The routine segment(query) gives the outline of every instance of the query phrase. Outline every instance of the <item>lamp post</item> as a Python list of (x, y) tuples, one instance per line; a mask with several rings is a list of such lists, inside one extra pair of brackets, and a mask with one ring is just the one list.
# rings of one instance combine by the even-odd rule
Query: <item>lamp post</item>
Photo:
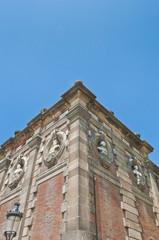
[(6, 236), (6, 240), (12, 240), (16, 235), (19, 224), (21, 219), (23, 215), (23, 213), (19, 212), (19, 205), (20, 205), (19, 203), (15, 203), (14, 205), (14, 209), (11, 211), (7, 211), (6, 218), (7, 216), (6, 227), (6, 231), (4, 233), (5, 238)]

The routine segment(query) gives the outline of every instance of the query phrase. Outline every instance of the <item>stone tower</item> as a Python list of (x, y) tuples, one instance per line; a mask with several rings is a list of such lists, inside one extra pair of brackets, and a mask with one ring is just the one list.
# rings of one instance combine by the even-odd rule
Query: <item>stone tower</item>
[(40, 113), (28, 123), (26, 128), (21, 131), (16, 131), (15, 137), (9, 139), (1, 146), (0, 153), (0, 239), (5, 239), (2, 233), (5, 229), (6, 211), (12, 209), (15, 202), (20, 202), (20, 211), (24, 213), (15, 239), (20, 240), (114, 240), (159, 240), (159, 168), (149, 160), (148, 154), (154, 150), (145, 140), (141, 140), (139, 134), (135, 134), (131, 131), (115, 117), (113, 112), (108, 110), (97, 101), (95, 95), (88, 90), (80, 81), (76, 81), (73, 87), (63, 94), (61, 100), (49, 109), (42, 109)]

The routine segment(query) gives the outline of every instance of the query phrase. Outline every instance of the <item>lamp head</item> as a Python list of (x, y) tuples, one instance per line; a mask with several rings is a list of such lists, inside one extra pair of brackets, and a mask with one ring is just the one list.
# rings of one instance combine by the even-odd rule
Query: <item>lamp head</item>
[(23, 215), (23, 213), (19, 212), (19, 205), (20, 205), (19, 203), (15, 203), (14, 205), (14, 209), (11, 211), (7, 211), (6, 218), (7, 216), (6, 227), (6, 232), (5, 230), (4, 234), (6, 237), (6, 239), (11, 239), (16, 236), (17, 230), (21, 219)]

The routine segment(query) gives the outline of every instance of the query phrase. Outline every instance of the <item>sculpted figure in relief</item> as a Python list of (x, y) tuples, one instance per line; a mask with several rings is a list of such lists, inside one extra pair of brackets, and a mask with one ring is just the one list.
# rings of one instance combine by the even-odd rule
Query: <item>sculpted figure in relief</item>
[(137, 180), (137, 181), (138, 186), (141, 182), (142, 174), (143, 173), (139, 172), (138, 167), (139, 166), (135, 165), (133, 171), (134, 174)]
[(54, 140), (53, 138), (53, 143), (50, 149), (49, 154), (55, 154), (59, 151), (60, 147), (60, 144), (57, 138), (57, 136), (55, 136)]
[(139, 161), (137, 157), (133, 155), (129, 158), (128, 162), (129, 170), (132, 177), (136, 182), (137, 185), (139, 189), (143, 191), (145, 189), (146, 185), (146, 180), (145, 176), (144, 167), (141, 161)]
[(57, 129), (55, 129), (51, 134), (50, 140), (48, 142), (45, 146), (44, 149), (43, 158), (45, 165), (49, 168), (57, 164), (57, 162), (64, 149), (65, 146), (66, 136), (64, 132), (61, 132)]
[(97, 148), (100, 154), (102, 154), (107, 155), (108, 153), (106, 146), (106, 142), (103, 140), (99, 142), (99, 146), (97, 146)]
[(13, 188), (17, 187), (18, 184), (22, 178), (26, 170), (27, 161), (26, 157), (19, 155), (19, 157), (18, 157), (16, 162), (12, 168), (10, 172), (9, 179), (9, 185), (8, 183), (9, 188), (13, 189)]
[(18, 162), (16, 170), (14, 172), (14, 179), (17, 180), (18, 179), (20, 175), (23, 170), (21, 164), (19, 163)]
[(114, 155), (113, 154), (113, 150), (111, 146), (111, 145), (107, 139), (107, 135), (101, 130), (99, 130), (99, 131), (93, 134), (92, 137), (92, 145), (95, 153), (98, 158), (100, 163), (103, 167), (108, 168), (111, 166), (113, 159)]

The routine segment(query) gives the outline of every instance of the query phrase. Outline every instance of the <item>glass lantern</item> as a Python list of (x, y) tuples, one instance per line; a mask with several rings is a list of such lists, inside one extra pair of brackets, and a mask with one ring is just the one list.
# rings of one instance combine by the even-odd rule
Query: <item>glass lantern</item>
[(6, 218), (7, 216), (6, 227), (6, 231), (4, 233), (5, 238), (6, 236), (6, 240), (10, 240), (14, 238), (16, 235), (19, 224), (21, 219), (23, 215), (23, 213), (19, 212), (19, 205), (20, 205), (19, 203), (15, 203), (14, 205), (14, 209), (11, 211), (7, 211)]

